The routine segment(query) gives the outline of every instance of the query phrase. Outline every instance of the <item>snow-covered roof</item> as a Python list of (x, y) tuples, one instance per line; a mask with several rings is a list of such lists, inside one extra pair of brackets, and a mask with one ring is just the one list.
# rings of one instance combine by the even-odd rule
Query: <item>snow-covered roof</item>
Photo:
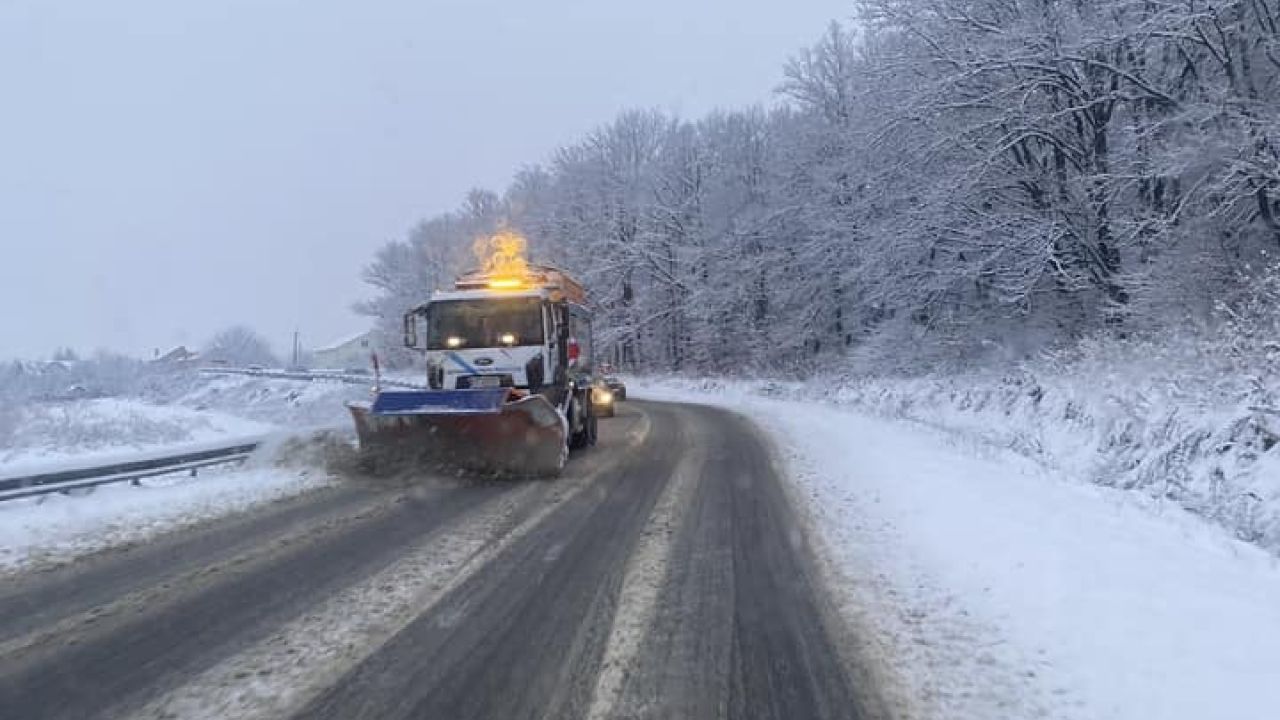
[(193, 361), (199, 357), (199, 353), (190, 350), (184, 346), (178, 346), (152, 360), (152, 362), (176, 362)]
[(371, 330), (364, 330), (349, 336), (325, 346), (314, 348), (312, 352), (325, 352), (337, 350), (341, 348), (355, 343), (361, 340), (366, 339), (371, 335)]

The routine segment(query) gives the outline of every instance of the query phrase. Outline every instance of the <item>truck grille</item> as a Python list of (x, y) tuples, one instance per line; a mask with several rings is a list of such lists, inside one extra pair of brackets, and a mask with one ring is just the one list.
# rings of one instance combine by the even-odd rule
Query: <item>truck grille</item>
[[(456, 387), (459, 389), (471, 389), (474, 387), (481, 387), (481, 383), (473, 383), (473, 380), (482, 377), (490, 378), (495, 375), (487, 375), (483, 376), (477, 375), (470, 375), (468, 376), (461, 376), (456, 379)], [(509, 374), (498, 375), (500, 387), (514, 387), (513, 375)]]

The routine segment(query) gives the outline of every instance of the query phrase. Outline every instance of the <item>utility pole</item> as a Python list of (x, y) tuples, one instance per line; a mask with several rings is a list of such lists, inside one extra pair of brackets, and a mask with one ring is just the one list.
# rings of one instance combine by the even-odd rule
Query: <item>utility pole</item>
[(291, 367), (295, 369), (299, 367), (300, 355), (300, 350), (299, 333), (296, 329), (293, 335), (292, 364)]

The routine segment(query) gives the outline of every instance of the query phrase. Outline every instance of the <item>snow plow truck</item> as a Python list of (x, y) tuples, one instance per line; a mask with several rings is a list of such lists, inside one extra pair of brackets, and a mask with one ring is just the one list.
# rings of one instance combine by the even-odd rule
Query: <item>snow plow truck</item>
[(348, 404), (356, 425), (362, 460), (375, 467), (425, 465), (491, 474), (523, 476), (557, 476), (563, 469), (570, 450), (594, 445), (598, 423), (591, 403), (592, 349), (591, 318), (583, 288), (565, 272), (547, 266), (524, 265), (516, 275), (473, 270), (456, 278), (453, 289), (435, 292), (427, 303), (410, 310), (404, 315), (404, 344), (425, 354), (428, 390), (376, 390), (372, 402)]

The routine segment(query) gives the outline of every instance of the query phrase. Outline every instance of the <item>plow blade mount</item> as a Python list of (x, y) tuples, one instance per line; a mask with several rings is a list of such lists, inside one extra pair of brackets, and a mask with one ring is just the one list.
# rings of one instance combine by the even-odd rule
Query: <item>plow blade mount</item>
[(542, 395), (517, 396), (508, 388), (495, 389), (384, 391), (377, 394), (373, 402), (348, 404), (356, 426), (362, 456), (379, 466), (406, 463), (442, 469), (458, 468), (476, 472), (510, 475), (554, 476), (560, 473), (567, 459), (567, 424), (558, 410)]

